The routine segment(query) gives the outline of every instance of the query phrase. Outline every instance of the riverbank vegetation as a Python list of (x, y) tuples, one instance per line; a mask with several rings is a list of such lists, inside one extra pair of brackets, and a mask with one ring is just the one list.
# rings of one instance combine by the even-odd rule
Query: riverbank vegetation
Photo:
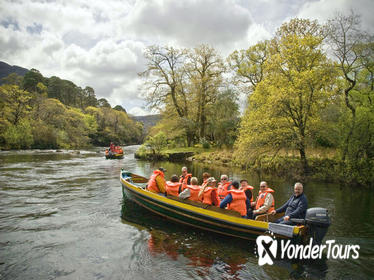
[(4, 83), (0, 88), (0, 149), (52, 148), (79, 148), (91, 145), (107, 145), (112, 141), (123, 144), (138, 143), (142, 140), (142, 125), (130, 119), (125, 110), (120, 106), (112, 108), (106, 99), (97, 99), (93, 88), (89, 87), (82, 89), (70, 81), (64, 80), (54, 76), (50, 78), (43, 77), (38, 70), (32, 69), (22, 77), (14, 73), (3, 79)]
[[(337, 16), (321, 26), (318, 22), (302, 19), (293, 19), (279, 28), (274, 37), (243, 50), (234, 51), (225, 61), (213, 47), (203, 45), (190, 49), (178, 49), (170, 47), (152, 46), (148, 48), (145, 56), (148, 62), (147, 70), (140, 74), (144, 79), (144, 91), (150, 107), (162, 108), (162, 119), (152, 130), (142, 149), (155, 154), (168, 147), (203, 145), (231, 149), (230, 163), (248, 168), (293, 173), (301, 178), (312, 177), (363, 185), (374, 185), (374, 37), (360, 30), (359, 17), (354, 14)], [(246, 106), (242, 117), (239, 112), (238, 98), (241, 94), (246, 96)], [(320, 150), (318, 155), (307, 153)], [(292, 155), (287, 155), (283, 151), (292, 151)], [(328, 149), (330, 157), (324, 153)]]

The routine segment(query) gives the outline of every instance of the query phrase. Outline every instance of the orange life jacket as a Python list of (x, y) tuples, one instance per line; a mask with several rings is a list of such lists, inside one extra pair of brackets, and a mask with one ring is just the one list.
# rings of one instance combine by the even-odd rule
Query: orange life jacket
[(233, 210), (239, 212), (241, 216), (247, 216), (246, 201), (247, 198), (244, 191), (242, 190), (236, 189), (233, 189), (228, 191), (228, 193), (230, 193), (232, 197), (232, 202), (228, 204), (228, 208), (227, 209)]
[(228, 192), (228, 188), (231, 183), (232, 182), (226, 182), (225, 184), (219, 183), (218, 186), (218, 198), (219, 196), (220, 200), (222, 200), (227, 196)]
[(167, 195), (178, 196), (179, 194), (179, 188), (181, 184), (178, 182), (173, 182), (167, 181), (166, 184), (166, 189)]
[(196, 185), (187, 185), (187, 187), (190, 191), (190, 197), (188, 198), (189, 200), (198, 201), (202, 201), (202, 198), (200, 198), (199, 200), (198, 195), (201, 189), (200, 186)]
[(246, 190), (250, 190), (252, 194), (250, 201), (252, 204), (253, 200), (253, 191), (254, 187), (249, 185), (247, 187), (243, 188), (242, 188), (245, 193)]
[(217, 190), (215, 188), (211, 187), (206, 187), (203, 193), (202, 200), (202, 202), (206, 204), (210, 205), (214, 204), (211, 198), (212, 191), (213, 193), (214, 191), (217, 198), (218, 204), (220, 203), (220, 200), (217, 194)]
[[(259, 191), (258, 198), (257, 196), (255, 210), (259, 209), (260, 207), (264, 205), (265, 201), (265, 199), (268, 193), (274, 193), (274, 190), (270, 188), (266, 188), (264, 192)], [(275, 203), (274, 198), (271, 206), (268, 210), (267, 213), (269, 213), (273, 210), (275, 209)]]
[(188, 173), (184, 178), (181, 174), (179, 182), (184, 184), (187, 185), (188, 181), (188, 179), (192, 177), (192, 174)]
[(160, 175), (160, 176), (164, 177), (164, 173), (163, 172), (159, 170), (155, 170), (151, 176), (148, 182), (147, 189), (152, 192), (156, 193), (160, 193), (160, 190), (158, 186), (157, 187), (156, 177)]

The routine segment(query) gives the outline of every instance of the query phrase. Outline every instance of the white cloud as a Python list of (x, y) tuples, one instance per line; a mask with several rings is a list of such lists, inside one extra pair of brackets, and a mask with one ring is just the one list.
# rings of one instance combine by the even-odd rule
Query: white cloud
[(127, 112), (130, 114), (136, 116), (142, 116), (152, 114), (148, 111), (147, 111), (140, 107), (134, 107)]
[(299, 12), (297, 16), (303, 18), (317, 19), (321, 23), (325, 23), (328, 19), (333, 17), (337, 12), (345, 14), (348, 14), (352, 11), (357, 14), (361, 15), (362, 25), (363, 29), (372, 33), (374, 32), (374, 19), (373, 15), (374, 9), (374, 1), (370, 0), (317, 0), (319, 1), (309, 2), (304, 4), (302, 8)]
[(146, 63), (143, 56), (144, 47), (152, 44), (171, 45), (177, 47), (193, 47), (203, 43), (209, 43), (224, 56), (237, 49), (245, 49), (261, 40), (270, 38), (281, 23), (293, 17), (302, 17), (315, 18), (322, 21), (332, 16), (336, 10), (347, 12), (352, 6), (357, 13), (362, 14), (363, 26), (374, 29), (373, 4), (372, 0), (335, 0), (329, 1), (319, 0), (315, 1), (301, 0), (280, 1), (260, 0), (196, 0), (184, 1), (162, 0), (134, 1), (113, 0), (88, 2), (83, 0), (68, 1), (62, 0), (50, 1), (2, 0), (0, 7), (0, 59), (10, 64), (40, 70), (43, 75), (48, 77), (53, 75), (70, 80), (81, 87), (90, 86), (94, 88), (98, 98), (106, 98), (113, 106), (119, 104), (130, 112), (134, 107), (134, 112), (143, 113), (148, 112), (143, 107), (145, 103), (139, 92), (140, 80), (137, 73), (144, 71)]

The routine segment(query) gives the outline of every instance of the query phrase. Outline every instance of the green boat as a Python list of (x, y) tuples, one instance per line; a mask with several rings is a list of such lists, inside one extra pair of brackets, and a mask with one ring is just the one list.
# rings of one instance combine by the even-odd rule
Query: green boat
[[(146, 190), (146, 186), (148, 179), (142, 176), (122, 170), (120, 174), (120, 179), (122, 186), (123, 195), (132, 200), (142, 207), (174, 222), (190, 226), (199, 229), (239, 238), (254, 240), (260, 235), (272, 233), (276, 238), (289, 239), (296, 243), (306, 243), (311, 235), (315, 236), (315, 232), (311, 231), (307, 223), (300, 221), (300, 225), (292, 226), (273, 223), (274, 220), (282, 216), (282, 213), (274, 215), (263, 215), (259, 216), (254, 220), (242, 218), (239, 213), (231, 210), (224, 209), (198, 202), (187, 200), (172, 196), (166, 196), (163, 194), (157, 194)], [(324, 209), (322, 208), (312, 208), (307, 211), (313, 209)]]

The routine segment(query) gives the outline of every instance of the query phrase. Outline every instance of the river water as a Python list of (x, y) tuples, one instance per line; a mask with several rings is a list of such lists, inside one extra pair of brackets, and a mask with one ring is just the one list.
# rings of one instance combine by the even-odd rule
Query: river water
[[(311, 262), (298, 262), (287, 260), (276, 260), (274, 265), (258, 266), (254, 242), (239, 240), (193, 229), (175, 224), (148, 212), (122, 196), (119, 175), (121, 168), (148, 177), (155, 167), (163, 166), (168, 169), (167, 176), (180, 173), (183, 163), (151, 163), (134, 159), (134, 152), (138, 146), (125, 147), (125, 157), (121, 160), (105, 160), (102, 148), (76, 153), (72, 151), (18, 151), (0, 152), (0, 279), (324, 279), (374, 279), (374, 191), (315, 181), (304, 186), (310, 207), (326, 207), (329, 211), (333, 222), (325, 239), (332, 239), (341, 244), (360, 244), (359, 259), (337, 260), (327, 259)], [(214, 166), (205, 166), (195, 163), (186, 163), (193, 174), (201, 178), (202, 172), (207, 171), (216, 177), (224, 173), (235, 179), (247, 178), (257, 189), (260, 180), (267, 180), (275, 190), (276, 207), (280, 205), (290, 197), (293, 183), (227, 169)]]

